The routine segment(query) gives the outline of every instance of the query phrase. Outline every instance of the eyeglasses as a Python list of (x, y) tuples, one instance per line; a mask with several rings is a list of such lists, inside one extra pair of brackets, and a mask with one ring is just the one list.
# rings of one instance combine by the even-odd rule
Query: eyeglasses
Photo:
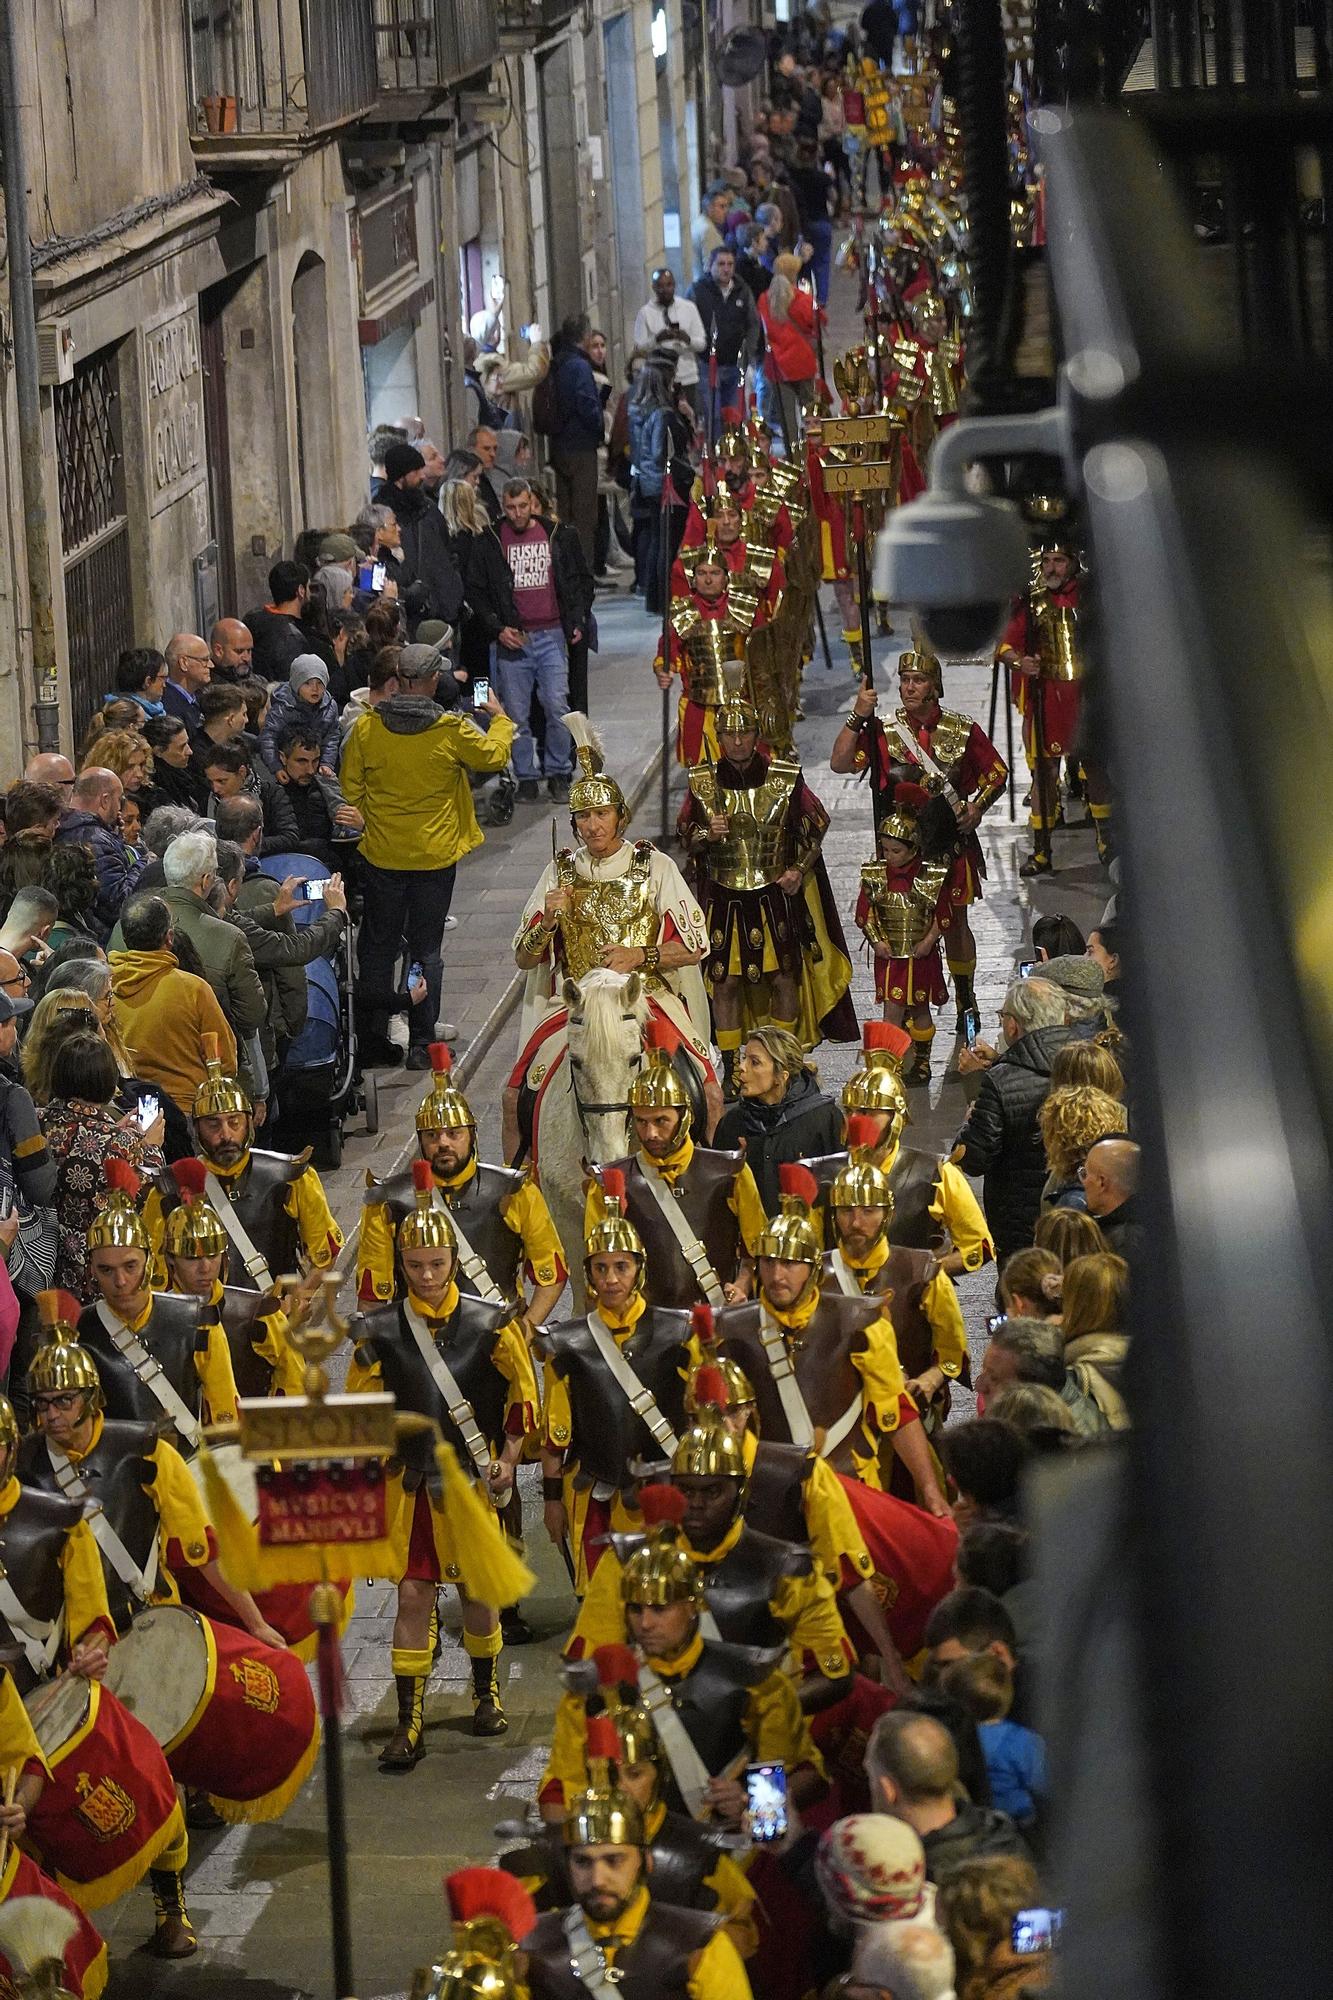
[(0, 990), (7, 991), (12, 987), (17, 986), (27, 990), (31, 983), (30, 976), (25, 967), (20, 962), (16, 967), (16, 973), (4, 979), (0, 979)]
[(32, 1406), (35, 1412), (42, 1413), (54, 1410), (63, 1413), (72, 1412), (81, 1402), (84, 1392), (79, 1391), (33, 1395)]

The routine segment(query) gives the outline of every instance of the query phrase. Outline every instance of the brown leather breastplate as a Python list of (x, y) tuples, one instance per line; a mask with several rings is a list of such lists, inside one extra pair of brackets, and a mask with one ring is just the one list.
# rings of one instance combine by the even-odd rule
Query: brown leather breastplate
[[(66, 1538), (82, 1517), (82, 1503), (26, 1486), (9, 1514), (0, 1519), (0, 1561), (5, 1579), (25, 1611), (36, 1620), (53, 1623), (64, 1609), (65, 1595), (62, 1562)], [(5, 1620), (0, 1617), (0, 1645), (15, 1655), (8, 1663), (20, 1695), (27, 1692), (38, 1679), (21, 1650), (20, 1642)]]
[[(160, 1525), (157, 1508), (145, 1485), (152, 1482), (155, 1469), (151, 1456), (157, 1441), (157, 1426), (149, 1423), (105, 1421), (96, 1447), (77, 1465), (76, 1472), (103, 1509), (112, 1528), (140, 1570), (146, 1569)], [(43, 1435), (33, 1432), (22, 1441), (17, 1471), (22, 1484), (50, 1494), (61, 1493)], [(110, 1609), (118, 1631), (126, 1630), (140, 1606), (103, 1553), (101, 1559)]]
[[(162, 1291), (154, 1294), (151, 1313), (144, 1327), (133, 1336), (150, 1354), (181, 1401), (196, 1419), (202, 1414), (203, 1388), (194, 1357), (207, 1349), (207, 1322), (200, 1315), (208, 1310), (196, 1296)], [(178, 1434), (161, 1402), (139, 1378), (104, 1326), (96, 1306), (87, 1307), (78, 1321), (79, 1340), (96, 1361), (108, 1419), (154, 1424), (185, 1456), (191, 1455), (196, 1447)]]
[(746, 1522), (764, 1534), (784, 1541), (803, 1543), (809, 1533), (804, 1508), (804, 1488), (816, 1455), (808, 1447), (762, 1440), (758, 1444), (745, 1503)]
[[(645, 1918), (632, 1945), (615, 1953), (615, 1984), (622, 2000), (689, 2000), (692, 1963), (724, 1921), (722, 1916), (650, 1900)], [(574, 1974), (559, 1911), (543, 1915), (522, 1946), (528, 1962), (528, 1989), (532, 2000), (588, 2000), (588, 1989)]]
[[(861, 1392), (861, 1377), (851, 1357), (865, 1348), (865, 1330), (881, 1313), (880, 1301), (826, 1295), (821, 1296), (814, 1313), (797, 1339), (788, 1335), (787, 1346), (795, 1377), (813, 1425), (826, 1430), (834, 1426)], [(741, 1365), (754, 1387), (761, 1435), (767, 1439), (791, 1443), (790, 1430), (760, 1337), (760, 1312), (757, 1303), (726, 1307), (716, 1318), (716, 1332), (724, 1352)], [(837, 1448), (830, 1461), (841, 1469), (850, 1469), (851, 1437)]]
[[(703, 1243), (713, 1270), (724, 1285), (735, 1278), (741, 1252), (740, 1227), (728, 1204), (744, 1156), (740, 1153), (696, 1147), (686, 1172), (675, 1183), (676, 1195), (692, 1228)], [(644, 1291), (650, 1305), (685, 1309), (700, 1301), (703, 1296), (691, 1268), (635, 1157), (611, 1163), (625, 1173), (628, 1215), (644, 1243), (646, 1255)]]
[[(498, 1451), (502, 1437), (509, 1386), (491, 1358), (499, 1329), (513, 1316), (509, 1307), (490, 1305), (474, 1296), (461, 1294), (453, 1315), (434, 1341), (473, 1412), (483, 1437)], [(393, 1395), (399, 1408), (434, 1417), (469, 1477), (476, 1473), (472, 1458), (399, 1305), (395, 1304), (372, 1310), (353, 1323), (352, 1335), (379, 1362), (384, 1390)], [(436, 1478), (433, 1444), (428, 1437), (406, 1439), (399, 1453), (408, 1471)]]
[[(934, 1334), (923, 1307), (924, 1292), (939, 1267), (931, 1252), (892, 1246), (884, 1263), (873, 1278), (864, 1295), (879, 1298), (893, 1329), (904, 1378), (917, 1377), (933, 1364)], [(830, 1266), (824, 1281), (831, 1294), (843, 1295)]]
[[(568, 1387), (572, 1421), (571, 1453), (584, 1477), (622, 1489), (632, 1481), (628, 1469), (632, 1460), (656, 1461), (661, 1455), (661, 1448), (607, 1368), (589, 1330), (587, 1317), (544, 1328), (540, 1346), (551, 1354), (555, 1368)], [(621, 1351), (678, 1437), (685, 1424), (683, 1371), (691, 1329), (687, 1312), (650, 1307), (643, 1313)]]
[[(254, 1291), (225, 1285), (222, 1298), (215, 1310), (219, 1315), (231, 1358), (238, 1395), (249, 1398), (265, 1398), (272, 1394), (273, 1372), (272, 1365), (255, 1352), (254, 1339), (263, 1335), (256, 1318), (261, 1296)], [(204, 1301), (204, 1312), (211, 1310)]]
[[(516, 1299), (522, 1250), (521, 1239), (507, 1226), (500, 1205), (525, 1184), (525, 1173), (479, 1161), (476, 1173), (458, 1189), (438, 1188), (439, 1197), (457, 1222), (503, 1297)], [(386, 1206), (396, 1234), (399, 1225), (415, 1206), (415, 1193), (409, 1172), (367, 1185), (365, 1204)], [(470, 1282), (461, 1268), (455, 1275), (461, 1292), (470, 1292)], [(401, 1281), (395, 1272), (397, 1295), (401, 1296)]]

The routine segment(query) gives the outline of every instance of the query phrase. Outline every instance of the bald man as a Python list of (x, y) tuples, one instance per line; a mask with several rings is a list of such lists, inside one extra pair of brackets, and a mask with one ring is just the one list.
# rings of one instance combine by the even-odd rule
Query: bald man
[(1141, 1247), (1144, 1228), (1135, 1201), (1139, 1181), (1140, 1147), (1124, 1138), (1104, 1139), (1090, 1148), (1081, 1175), (1088, 1212), (1095, 1217), (1112, 1251), (1129, 1260)]
[(120, 776), (105, 767), (88, 767), (75, 779), (70, 810), (65, 816), (55, 837), (58, 844), (85, 845), (92, 854), (98, 878), (98, 890), (92, 911), (103, 943), (116, 923), (122, 905), (132, 891), (145, 863), (128, 849), (118, 827), (123, 793)]
[(68, 807), (75, 782), (75, 769), (69, 759), (58, 753), (45, 752), (34, 754), (25, 765), (23, 776), (29, 782), (48, 785), (59, 791), (63, 806)]
[(198, 692), (210, 682), (213, 670), (213, 659), (208, 644), (199, 634), (179, 633), (172, 636), (165, 649), (168, 671), (168, 678), (162, 697), (167, 713), (183, 721), (193, 739), (203, 726), (197, 697)]
[(240, 619), (224, 618), (215, 622), (210, 635), (210, 650), (213, 676), (220, 681), (236, 684), (248, 682), (252, 676), (253, 639), (249, 629)]

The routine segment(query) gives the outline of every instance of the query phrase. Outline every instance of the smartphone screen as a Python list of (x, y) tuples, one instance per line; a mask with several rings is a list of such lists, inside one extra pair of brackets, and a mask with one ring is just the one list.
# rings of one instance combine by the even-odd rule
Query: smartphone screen
[(419, 962), (413, 962), (408, 969), (406, 977), (406, 983), (410, 987), (423, 979), (423, 968)]
[(988, 1334), (992, 1336), (1003, 1326), (1007, 1323), (1007, 1313), (1001, 1312), (989, 1315), (986, 1321)]
[(309, 879), (304, 886), (304, 899), (311, 902), (323, 901), (325, 897), (326, 881), (322, 879)]
[(15, 1198), (14, 1187), (10, 1184), (6, 1184), (0, 1191), (0, 1220), (7, 1220), (13, 1212)]
[(476, 710), (485, 708), (490, 698), (490, 680), (485, 677), (479, 677), (474, 684), (473, 699), (473, 706)]
[(379, 587), (373, 581), (376, 566), (366, 559), (360, 563), (358, 567), (357, 578), (358, 588), (363, 591), (371, 591)]
[(137, 1118), (141, 1131), (147, 1132), (160, 1115), (160, 1099), (154, 1094), (145, 1094), (140, 1096), (137, 1107)]
[(757, 1843), (773, 1842), (782, 1838), (788, 1829), (786, 1772), (783, 1766), (775, 1762), (749, 1765), (746, 1771), (747, 1815), (751, 1837)]
[(371, 574), (372, 578), (369, 588), (376, 593), (382, 592), (386, 578), (386, 566), (381, 563), (375, 563), (372, 568)]
[(966, 1044), (969, 1049), (974, 1048), (977, 1038), (978, 1026), (976, 1016), (973, 1012), (969, 1011), (966, 1017), (965, 1032)]
[(1021, 961), (1018, 966), (1018, 972), (1020, 977), (1027, 978), (1031, 976), (1035, 969), (1036, 963), (1035, 959), (1026, 961)]
[(1051, 1949), (1058, 1941), (1065, 1913), (1059, 1908), (1036, 1907), (1021, 1910), (1015, 1914), (1012, 1923), (1012, 1948), (1016, 1954), (1031, 1954)]

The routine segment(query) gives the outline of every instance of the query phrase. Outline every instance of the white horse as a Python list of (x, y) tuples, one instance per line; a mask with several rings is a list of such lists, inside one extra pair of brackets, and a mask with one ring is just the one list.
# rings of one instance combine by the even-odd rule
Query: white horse
[[(575, 1312), (583, 1311), (583, 1220), (586, 1182), (589, 1168), (624, 1156), (633, 1148), (627, 1091), (644, 1063), (644, 1032), (656, 1014), (668, 1018), (677, 1029), (688, 1026), (688, 1017), (671, 995), (651, 995), (637, 972), (626, 975), (599, 968), (588, 973), (580, 983), (565, 979), (561, 994), (567, 1014), (563, 1035), (554, 1035), (543, 1046), (544, 1068), (533, 1114), (530, 1153), (533, 1172), (545, 1197), (567, 1256)], [(697, 1143), (706, 1143), (723, 1105), (716, 1080), (687, 1033), (676, 1061), (697, 1079), (699, 1107), (691, 1129)]]

